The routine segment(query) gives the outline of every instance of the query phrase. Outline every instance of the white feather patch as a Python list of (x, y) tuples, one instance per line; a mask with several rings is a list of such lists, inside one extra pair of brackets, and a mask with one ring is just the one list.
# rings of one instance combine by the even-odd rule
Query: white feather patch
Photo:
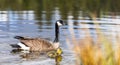
[(26, 50), (30, 50), (30, 47), (28, 47), (22, 43), (18, 43), (18, 45), (22, 48), (20, 49)]
[(54, 42), (56, 43), (53, 43), (54, 48), (57, 49), (59, 47), (60, 43), (58, 42)]
[(62, 26), (63, 25), (59, 22), (57, 22), (58, 26)]

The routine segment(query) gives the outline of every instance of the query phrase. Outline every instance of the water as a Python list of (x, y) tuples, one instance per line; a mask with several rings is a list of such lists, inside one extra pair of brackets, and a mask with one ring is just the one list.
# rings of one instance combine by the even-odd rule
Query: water
[[(44, 38), (48, 40), (53, 41), (54, 39), (54, 35), (55, 31), (54, 33), (55, 27), (54, 29), (55, 25), (54, 27), (56, 21), (55, 19), (51, 19), (51, 21), (41, 20), (40, 22), (34, 18), (35, 14), (34, 15), (34, 11), (0, 11), (1, 12), (0, 17), (1, 15), (0, 22), (0, 41), (1, 39), (0, 44), (1, 45), (0, 52), (0, 56), (1, 58), (0, 65), (27, 65), (25, 64), (34, 65), (54, 65), (56, 64), (55, 59), (48, 58), (48, 56), (39, 54), (40, 53), (35, 54), (37, 53), (29, 53), (31, 54), (25, 53), (13, 53), (11, 52), (13, 48), (9, 45), (12, 44), (19, 43), (17, 42), (19, 41), (13, 38), (13, 37), (17, 35), (32, 37), (39, 37)], [(61, 44), (60, 44), (63, 50), (64, 49), (65, 49), (63, 54), (62, 55), (62, 60), (60, 64), (64, 65), (69, 64), (74, 64), (75, 62), (75, 58), (73, 52), (68, 49), (68, 47), (66, 43), (66, 38), (68, 31), (67, 33), (68, 28), (67, 28), (68, 26), (66, 25), (62, 27), (61, 26), (60, 34), (60, 38)], [(53, 18), (56, 16), (58, 16), (56, 12), (53, 16)], [(67, 32), (64, 32), (65, 31)]]
[[(15, 1), (15, 4), (13, 4), (17, 6), (13, 6), (13, 5), (12, 1), (10, 1), (4, 0), (4, 2), (1, 0), (2, 2), (0, 8), (0, 47), (0, 65), (54, 65), (56, 64), (55, 59), (48, 58), (46, 55), (40, 54), (36, 52), (37, 53), (21, 53), (23, 52), (17, 53), (13, 53), (11, 52), (13, 48), (9, 45), (12, 44), (14, 44), (20, 42), (12, 37), (19, 35), (21, 36), (36, 37), (44, 38), (51, 41), (55, 40), (54, 39), (54, 33), (55, 28), (54, 27), (54, 22), (55, 24), (56, 20), (61, 19), (63, 20), (65, 25), (60, 28), (60, 45), (63, 50), (62, 59), (59, 64), (62, 65), (75, 65), (75, 62), (76, 58), (74, 52), (70, 48), (74, 46), (70, 43), (73, 42), (69, 40), (71, 40), (73, 36), (78, 40), (86, 37), (86, 29), (89, 29), (90, 34), (94, 40), (97, 38), (97, 34), (96, 29), (100, 29), (101, 31), (108, 39), (114, 41), (112, 42), (116, 42), (116, 37), (118, 33), (119, 35), (120, 29), (120, 23), (119, 8), (116, 8), (119, 10), (115, 10), (118, 12), (106, 12), (106, 11), (101, 14), (98, 11), (97, 14), (98, 14), (96, 23), (100, 24), (98, 28), (95, 24), (94, 26), (94, 22), (88, 14), (80, 9), (85, 6), (81, 6), (80, 8), (79, 0), (75, 1), (70, 0), (69, 4), (63, 4), (65, 3), (59, 1), (55, 1), (55, 5), (53, 1), (49, 2), (44, 0), (38, 0), (34, 1), (34, 0), (27, 1), (27, 0), (24, 2), (23, 0), (19, 1)], [(86, 7), (85, 10), (89, 11)], [(48, 3), (52, 4), (49, 6), (48, 7), (49, 4)], [(9, 3), (8, 5), (4, 3)], [(110, 11), (112, 10), (107, 9)], [(68, 1), (63, 1), (66, 2)], [(30, 5), (32, 4), (33, 6)], [(74, 6), (69, 6), (72, 5)]]

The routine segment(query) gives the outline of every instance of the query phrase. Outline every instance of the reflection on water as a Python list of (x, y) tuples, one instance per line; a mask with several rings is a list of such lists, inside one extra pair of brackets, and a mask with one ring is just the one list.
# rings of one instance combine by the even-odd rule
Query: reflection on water
[(26, 53), (24, 50), (24, 52), (20, 50), (16, 49), (14, 49), (10, 52), (13, 54), (19, 54), (19, 57), (23, 59), (24, 60), (32, 60), (44, 57), (45, 58), (46, 56), (46, 58), (48, 57), (44, 54), (46, 53), (34, 52), (30, 52), (26, 51)]
[(11, 32), (9, 31), (16, 32), (20, 30), (23, 31), (27, 32), (25, 31), (26, 29), (21, 27), (23, 27), (23, 26), (27, 27), (27, 29), (28, 32), (31, 31), (36, 28), (35, 25), (31, 25), (35, 23), (34, 16), (34, 12), (32, 11), (0, 11), (0, 26), (1, 30), (7, 31)]
[[(44, 60), (48, 58), (48, 56), (47, 58), (45, 54), (41, 54), (40, 52), (31, 52), (29, 53), (24, 53), (20, 55), (21, 58), (25, 60), (28, 60), (39, 59), (37, 58), (42, 59)], [(55, 61), (55, 65), (60, 65), (60, 63), (62, 60), (62, 56), (60, 55), (58, 56), (54, 57), (56, 58), (50, 58), (53, 59)]]
[[(19, 54), (19, 58), (20, 56), (21, 60), (28, 61), (37, 59), (44, 60), (48, 58), (50, 58), (47, 54), (46, 52), (40, 53), (42, 52), (35, 52), (23, 51), (19, 49), (14, 49), (10, 52), (13, 54), (17, 54), (15, 55)], [(53, 58), (52, 56), (51, 59), (53, 59), (55, 61), (55, 65), (60, 65), (60, 63), (62, 60), (62, 55), (58, 55)], [(55, 52), (54, 51), (54, 53), (55, 53)]]
[[(96, 40), (97, 36), (97, 34), (96, 29), (100, 29), (103, 34), (104, 32), (104, 35), (114, 42), (116, 42), (116, 37), (120, 32), (120, 17), (119, 15), (120, 13), (118, 12), (120, 8), (119, 7), (119, 3), (117, 8), (115, 5), (116, 4), (120, 2), (113, 2), (111, 1), (107, 2), (107, 0), (104, 2), (106, 3), (96, 1), (92, 1), (70, 0), (68, 4), (68, 1), (58, 0), (51, 0), (53, 1), (45, 0), (17, 0), (12, 1), (6, 0), (0, 0), (1, 9), (0, 12), (0, 47), (0, 65), (45, 65), (60, 65), (58, 64), (65, 65), (74, 65), (75, 63), (75, 58), (74, 54), (69, 48), (68, 44), (70, 44), (70, 46), (72, 46), (71, 41), (65, 41), (68, 39), (72, 39), (70, 38), (74, 37), (78, 40), (87, 36), (86, 33), (86, 29), (89, 29), (90, 35), (91, 33), (92, 38)], [(18, 42), (19, 41), (12, 38), (16, 35), (19, 35), (33, 37), (38, 37), (45, 38), (52, 41), (54, 40), (54, 24), (56, 20), (60, 19), (64, 20), (65, 25), (60, 29), (60, 46), (62, 47), (63, 51), (62, 58), (61, 56), (57, 58), (53, 59), (51, 59), (45, 56), (44, 53), (42, 56), (41, 54), (36, 52), (32, 53), (25, 53), (27, 54), (21, 53), (16, 53), (14, 54), (9, 52), (13, 49), (9, 46), (9, 44), (13, 44)], [(95, 22), (92, 20), (89, 14), (89, 13), (93, 13), (97, 15), (97, 21)], [(95, 23), (100, 25), (98, 27), (94, 25)], [(32, 59), (28, 61), (23, 60), (24, 59)], [(95, 8), (93, 5), (93, 4), (97, 6)], [(85, 4), (88, 3), (90, 4)], [(111, 6), (112, 3), (112, 8)]]

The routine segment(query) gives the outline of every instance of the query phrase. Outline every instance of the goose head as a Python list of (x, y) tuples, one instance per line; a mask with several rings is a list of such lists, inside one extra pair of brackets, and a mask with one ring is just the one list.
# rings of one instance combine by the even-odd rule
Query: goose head
[(56, 23), (59, 27), (63, 25), (63, 21), (61, 20), (57, 20)]

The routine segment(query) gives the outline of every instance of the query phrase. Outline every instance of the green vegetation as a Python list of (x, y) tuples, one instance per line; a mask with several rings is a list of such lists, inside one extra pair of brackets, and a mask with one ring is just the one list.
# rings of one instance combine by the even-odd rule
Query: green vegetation
[(15, 11), (22, 10), (34, 10), (36, 14), (36, 16), (42, 17), (41, 16), (42, 11), (46, 11), (48, 21), (50, 19), (51, 15), (51, 11), (55, 10), (56, 6), (58, 9), (59, 7), (60, 13), (61, 14), (63, 19), (66, 19), (68, 14), (68, 13), (72, 13), (73, 16), (75, 16), (73, 17), (77, 19), (79, 12), (80, 11), (85, 11), (82, 13), (92, 14), (90, 13), (95, 14), (98, 16), (100, 16), (100, 14), (106, 12), (110, 12), (115, 13), (120, 11), (120, 3), (119, 5), (120, 0), (114, 0), (116, 1), (112, 0), (11, 0), (13, 1), (9, 0), (0, 0), (0, 9), (3, 10), (11, 10)]

